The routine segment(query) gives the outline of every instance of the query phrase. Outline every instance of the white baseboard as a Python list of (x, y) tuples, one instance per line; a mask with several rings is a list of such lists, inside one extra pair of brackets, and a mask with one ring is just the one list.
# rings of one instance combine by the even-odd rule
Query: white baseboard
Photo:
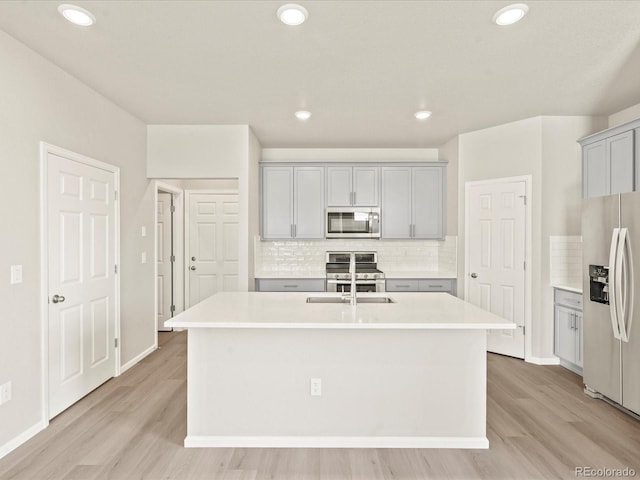
[(529, 363), (540, 365), (559, 365), (561, 360), (557, 357), (536, 357), (530, 356), (525, 358), (525, 361)]
[(40, 421), (34, 425), (23, 432), (16, 437), (11, 440), (0, 447), (0, 459), (2, 458), (14, 450), (40, 432), (46, 428), (46, 424), (44, 421)]
[(470, 449), (489, 449), (489, 440), (485, 437), (376, 437), (324, 436), (198, 436), (190, 435), (185, 438), (184, 444), (185, 448), (210, 448), (214, 447), (225, 448), (357, 448), (447, 448)]
[(125, 364), (121, 366), (120, 371), (120, 375), (135, 365), (147, 356), (152, 353), (157, 349), (157, 345), (153, 345), (141, 353)]

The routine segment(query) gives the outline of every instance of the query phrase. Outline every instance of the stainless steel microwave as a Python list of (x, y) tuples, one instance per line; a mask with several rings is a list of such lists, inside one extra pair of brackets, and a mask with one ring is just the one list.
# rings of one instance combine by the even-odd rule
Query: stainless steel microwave
[(331, 207), (326, 209), (326, 238), (369, 238), (380, 239), (380, 208), (362, 207)]

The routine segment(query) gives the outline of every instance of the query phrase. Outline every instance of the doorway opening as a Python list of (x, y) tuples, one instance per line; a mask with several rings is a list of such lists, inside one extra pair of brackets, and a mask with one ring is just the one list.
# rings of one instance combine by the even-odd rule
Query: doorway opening
[(174, 316), (184, 310), (184, 260), (184, 194), (183, 190), (168, 183), (156, 181), (156, 212), (155, 216), (156, 240), (155, 257), (156, 279), (155, 302), (157, 325), (157, 331), (171, 331), (172, 329), (163, 325)]

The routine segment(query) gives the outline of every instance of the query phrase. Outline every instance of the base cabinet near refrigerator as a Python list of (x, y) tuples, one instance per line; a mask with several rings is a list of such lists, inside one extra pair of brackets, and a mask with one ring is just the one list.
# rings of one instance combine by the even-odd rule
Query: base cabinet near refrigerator
[(555, 355), (559, 357), (561, 365), (581, 375), (582, 375), (583, 359), (583, 326), (582, 303), (582, 295), (578, 293), (556, 288), (554, 292), (555, 347), (554, 350)]
[(584, 348), (583, 375), (586, 393), (596, 398), (605, 397), (640, 415), (640, 318), (640, 278), (633, 278), (640, 275), (640, 192), (634, 192), (584, 199), (582, 215), (583, 261), (584, 280), (583, 284), (584, 300), (583, 304)]

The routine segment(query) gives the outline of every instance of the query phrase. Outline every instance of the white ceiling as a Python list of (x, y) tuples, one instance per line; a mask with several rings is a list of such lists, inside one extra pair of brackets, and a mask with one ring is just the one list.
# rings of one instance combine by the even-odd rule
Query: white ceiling
[[(87, 8), (98, 18), (92, 28), (75, 27), (58, 15), (56, 1), (0, 1), (0, 27), (148, 124), (250, 124), (264, 147), (438, 147), (458, 134), (537, 115), (606, 115), (640, 102), (640, 1), (528, 1), (530, 12), (519, 24), (500, 28), (491, 22), (496, 10), (514, 1), (328, 1), (298, 1), (309, 10), (309, 20), (299, 27), (286, 27), (274, 15), (284, 1), (69, 1)], [(433, 110), (433, 117), (420, 123), (412, 117), (417, 109)], [(314, 116), (302, 123), (292, 115), (297, 109), (309, 109)]]

